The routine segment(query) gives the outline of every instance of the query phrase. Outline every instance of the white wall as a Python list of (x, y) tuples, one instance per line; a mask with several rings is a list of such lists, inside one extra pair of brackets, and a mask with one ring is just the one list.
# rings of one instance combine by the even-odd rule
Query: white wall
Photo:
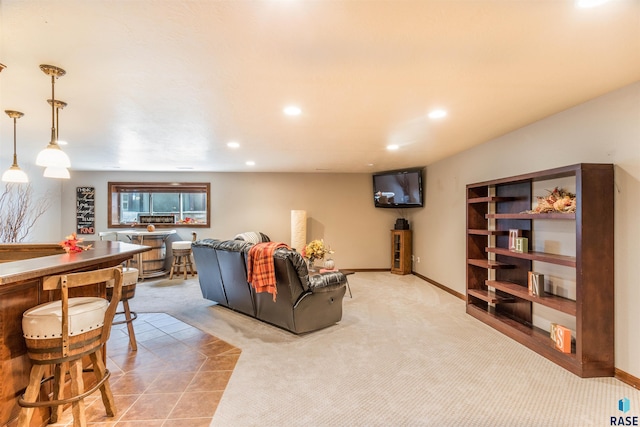
[[(20, 161), (19, 163), (22, 170), (26, 172), (29, 178), (29, 184), (32, 189), (32, 197), (31, 199), (33, 203), (41, 203), (46, 199), (49, 206), (45, 213), (36, 220), (35, 224), (23, 242), (55, 242), (60, 240), (61, 206), (61, 194), (63, 182), (59, 180), (47, 179), (42, 176), (44, 169), (24, 161)], [(6, 170), (12, 163), (12, 159), (6, 159), (2, 158), (0, 164), (2, 168), (0, 174)], [(0, 183), (3, 192), (5, 187), (5, 183)]]
[(415, 233), (414, 254), (421, 257), (421, 264), (414, 264), (414, 270), (460, 293), (465, 293), (465, 216), (466, 212), (465, 189), (466, 184), (578, 163), (615, 163), (615, 317), (616, 367), (636, 377), (640, 377), (640, 336), (637, 331), (640, 324), (640, 289), (637, 278), (636, 268), (640, 260), (640, 226), (638, 222), (640, 207), (640, 83), (636, 83), (540, 121), (429, 166), (426, 183), (426, 208), (416, 215), (413, 228)]
[[(307, 210), (307, 241), (322, 237), (335, 251), (334, 258), (339, 268), (390, 268), (390, 245), (389, 232), (395, 222), (396, 210), (374, 209), (371, 174), (308, 174), (286, 173), (165, 173), (85, 172), (74, 171), (70, 181), (64, 184), (62, 196), (62, 227), (60, 237), (75, 230), (75, 192), (77, 186), (94, 186), (96, 190), (96, 231), (107, 231), (107, 181), (211, 182), (211, 228), (177, 229), (182, 238), (189, 239), (191, 231), (197, 232), (199, 238), (231, 239), (236, 234), (247, 231), (258, 231), (266, 233), (274, 241), (290, 242), (290, 210), (295, 209)], [(85, 236), (86, 241), (98, 236)]]

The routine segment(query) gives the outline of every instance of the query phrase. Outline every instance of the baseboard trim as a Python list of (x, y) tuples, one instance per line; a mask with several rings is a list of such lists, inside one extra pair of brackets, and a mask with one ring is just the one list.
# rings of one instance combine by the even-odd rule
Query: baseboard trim
[(619, 380), (637, 389), (640, 389), (640, 378), (635, 377), (615, 367), (614, 372), (614, 377)]
[(420, 274), (414, 271), (413, 270), (412, 274), (429, 283), (456, 297), (464, 301), (466, 301), (466, 299), (465, 295), (459, 293), (438, 282)]

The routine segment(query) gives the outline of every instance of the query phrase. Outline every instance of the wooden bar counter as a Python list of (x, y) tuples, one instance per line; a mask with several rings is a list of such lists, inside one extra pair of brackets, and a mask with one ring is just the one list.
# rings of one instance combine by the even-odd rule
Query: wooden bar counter
[[(23, 312), (30, 308), (53, 299), (51, 294), (42, 290), (42, 279), (50, 275), (97, 269), (116, 266), (138, 254), (150, 250), (150, 247), (114, 241), (96, 241), (94, 242), (82, 242), (83, 246), (91, 244), (92, 248), (80, 253), (66, 254), (58, 244), (0, 244), (0, 426), (14, 425), (20, 408), (17, 403), (17, 399), (24, 391), (28, 382), (31, 365), (27, 355), (21, 325)], [(49, 408), (43, 408), (35, 411), (32, 425), (45, 425), (49, 416)], [(83, 288), (83, 295), (105, 296), (104, 286), (97, 286), (93, 288)], [(88, 375), (86, 387), (90, 385), (92, 376)]]

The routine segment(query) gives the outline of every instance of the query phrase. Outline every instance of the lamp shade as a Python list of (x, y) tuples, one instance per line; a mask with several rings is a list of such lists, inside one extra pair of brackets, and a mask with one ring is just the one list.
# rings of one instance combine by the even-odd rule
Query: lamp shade
[(69, 156), (61, 150), (58, 145), (54, 143), (50, 143), (46, 148), (39, 153), (36, 159), (36, 164), (40, 166), (58, 168), (68, 168), (71, 166)]
[(67, 168), (49, 167), (47, 167), (44, 172), (43, 176), (49, 178), (68, 179), (70, 178), (70, 174)]
[(301, 251), (306, 245), (306, 238), (307, 230), (306, 232), (307, 215), (306, 211), (302, 210), (291, 210), (291, 247), (297, 249), (295, 250)]
[(29, 181), (27, 174), (23, 171), (17, 166), (13, 166), (6, 170), (3, 174), (1, 179), (5, 182), (22, 183), (28, 183)]
[(20, 183), (27, 183), (29, 182), (27, 174), (19, 168), (17, 157), (16, 140), (16, 136), (17, 132), (16, 129), (17, 125), (16, 123), (18, 118), (21, 118), (24, 114), (21, 112), (13, 110), (5, 110), (5, 112), (13, 121), (14, 134), (13, 137), (13, 164), (8, 170), (4, 172), (1, 179), (5, 182)]

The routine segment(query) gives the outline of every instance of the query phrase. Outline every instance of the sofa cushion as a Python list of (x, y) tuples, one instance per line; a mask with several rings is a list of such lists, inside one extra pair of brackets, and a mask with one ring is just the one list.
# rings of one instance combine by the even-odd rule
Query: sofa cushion
[(309, 290), (309, 275), (306, 262), (300, 253), (292, 249), (286, 248), (278, 248), (274, 254), (274, 258), (279, 259), (289, 259), (292, 265), (295, 270), (298, 277), (303, 290), (305, 291)]
[(253, 243), (270, 242), (269, 238), (266, 234), (259, 232), (245, 232), (236, 235), (233, 240), (240, 240)]
[(333, 272), (328, 272), (323, 274), (315, 275), (309, 277), (309, 287), (314, 293), (321, 292), (330, 292), (346, 285), (347, 280), (343, 273), (338, 271)]

